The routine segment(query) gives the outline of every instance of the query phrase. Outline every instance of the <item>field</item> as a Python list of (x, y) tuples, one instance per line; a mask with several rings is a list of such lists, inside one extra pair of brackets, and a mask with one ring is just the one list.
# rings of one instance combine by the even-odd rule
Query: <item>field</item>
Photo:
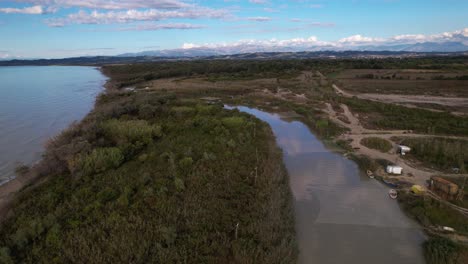
[(412, 95), (426, 95), (450, 97), (468, 97), (468, 71), (453, 71), (431, 70), (363, 70), (345, 70), (337, 76), (339, 82), (345, 90), (352, 92), (359, 93), (399, 94)]
[(354, 98), (340, 97), (338, 101), (347, 105), (354, 112), (359, 114), (360, 120), (366, 128), (375, 129), (412, 130), (419, 133), (449, 135), (457, 135), (464, 136), (468, 135), (468, 116), (458, 116), (445, 112), (436, 112), (424, 109), (418, 109), (410, 108), (394, 104), (382, 103), (369, 100)]
[(449, 112), (458, 115), (468, 115), (468, 70), (451, 70), (447, 69), (443, 70), (401, 69), (387, 69), (383, 70), (367, 69), (349, 69), (340, 72), (335, 76), (337, 85), (336, 89), (340, 89), (341, 93), (348, 97), (356, 97), (362, 99), (380, 102), (397, 104), (412, 108), (417, 108), (428, 109), (432, 111)]

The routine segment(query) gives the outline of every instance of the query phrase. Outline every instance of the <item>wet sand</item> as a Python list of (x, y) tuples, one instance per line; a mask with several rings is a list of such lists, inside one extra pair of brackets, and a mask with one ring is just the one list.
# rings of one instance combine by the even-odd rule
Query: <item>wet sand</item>
[(277, 139), (277, 143), (283, 150), (285, 163), (290, 176), (290, 183), (295, 200), (296, 228), (300, 252), (299, 263), (409, 263), (413, 264), (424, 263), (422, 247), (425, 237), (418, 225), (404, 215), (395, 200), (391, 200), (388, 196), (388, 188), (362, 174), (355, 163), (341, 156), (326, 149), (322, 143), (314, 136), (304, 124), (295, 121), (291, 122), (282, 120), (279, 116), (240, 106), (240, 110), (254, 115), (270, 124)]

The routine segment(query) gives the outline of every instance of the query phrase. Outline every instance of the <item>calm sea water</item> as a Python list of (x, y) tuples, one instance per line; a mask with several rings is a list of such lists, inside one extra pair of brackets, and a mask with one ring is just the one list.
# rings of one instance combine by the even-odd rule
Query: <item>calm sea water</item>
[(300, 122), (283, 120), (277, 115), (245, 107), (238, 107), (240, 111), (247, 112), (268, 123), (272, 129), (278, 144), (283, 150), (283, 156), (290, 178), (290, 184), (295, 200), (296, 231), (300, 250), (299, 263), (307, 264), (312, 263), (348, 263), (365, 264), (369, 263), (410, 264), (424, 263), (422, 247), (425, 237), (421, 229), (402, 212), (396, 201), (389, 198), (388, 189), (377, 181), (370, 179), (361, 173), (355, 163), (336, 153), (329, 151), (310, 131), (307, 126)]
[(18, 161), (27, 164), (31, 164), (39, 160), (44, 147), (44, 143), (51, 137), (57, 134), (73, 122), (81, 119), (92, 109), (97, 94), (101, 92), (106, 79), (97, 68), (89, 67), (68, 67), (62, 66), (28, 67), (0, 67), (0, 184), (14, 177), (14, 169)]

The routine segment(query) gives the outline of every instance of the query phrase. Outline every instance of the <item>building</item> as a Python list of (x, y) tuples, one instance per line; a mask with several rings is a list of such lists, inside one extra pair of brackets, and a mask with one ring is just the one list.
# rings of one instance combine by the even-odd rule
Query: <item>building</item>
[(441, 197), (447, 200), (452, 200), (456, 199), (459, 189), (458, 185), (440, 177), (431, 177), (430, 181), (429, 182), (429, 189), (436, 193), (437, 194)]
[(400, 153), (402, 155), (407, 155), (405, 154), (411, 151), (411, 148), (407, 146), (402, 145), (398, 145), (398, 153)]
[(386, 168), (386, 172), (389, 174), (401, 175), (403, 170), (403, 168), (399, 166), (392, 165), (388, 165)]

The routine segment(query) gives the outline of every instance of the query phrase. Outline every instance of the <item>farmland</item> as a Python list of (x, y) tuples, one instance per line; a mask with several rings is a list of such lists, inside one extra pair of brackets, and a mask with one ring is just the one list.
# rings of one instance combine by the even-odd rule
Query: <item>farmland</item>
[(413, 95), (419, 95), (417, 96), (427, 95), (447, 97), (468, 97), (468, 71), (429, 70), (416, 70), (412, 69), (404, 70), (396, 70), (392, 69), (384, 70), (378, 70), (355, 69), (351, 70), (346, 70), (337, 75), (338, 83), (342, 84), (344, 89), (351, 92), (360, 93), (398, 94)]

